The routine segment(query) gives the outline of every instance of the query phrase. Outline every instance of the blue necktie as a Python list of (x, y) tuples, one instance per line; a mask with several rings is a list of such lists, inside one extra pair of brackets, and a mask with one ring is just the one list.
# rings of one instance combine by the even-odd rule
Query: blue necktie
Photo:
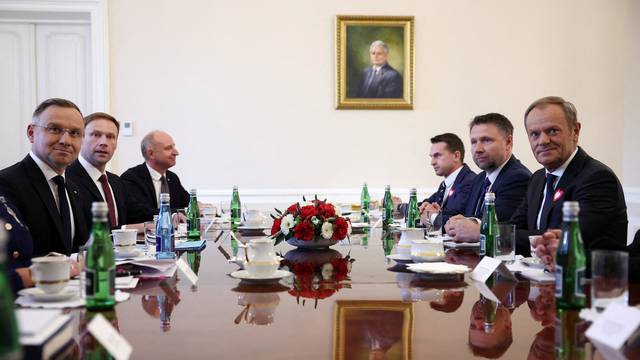
[(446, 188), (446, 185), (444, 181), (442, 181), (437, 191), (435, 200), (439, 205), (443, 205), (444, 196)]
[(65, 181), (61, 175), (57, 175), (52, 180), (56, 183), (59, 202), (59, 211), (63, 227), (63, 240), (67, 249), (72, 250), (71, 223), (71, 219), (69, 207), (69, 204), (67, 200)]
[(547, 227), (547, 223), (548, 215), (547, 213), (553, 202), (554, 190), (554, 184), (557, 178), (557, 176), (550, 173), (546, 175), (546, 189), (544, 202), (542, 206), (542, 211), (540, 217), (540, 225), (538, 230), (545, 230)]
[(479, 193), (476, 206), (475, 213), (475, 217), (480, 219), (482, 216), (484, 204), (484, 197), (486, 193), (491, 185), (491, 181), (486, 176), (483, 182), (482, 191)]

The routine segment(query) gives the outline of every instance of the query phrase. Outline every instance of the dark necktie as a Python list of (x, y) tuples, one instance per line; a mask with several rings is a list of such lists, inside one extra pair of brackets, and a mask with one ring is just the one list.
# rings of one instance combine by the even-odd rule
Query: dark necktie
[(491, 181), (486, 176), (483, 182), (482, 189), (479, 194), (476, 205), (475, 213), (475, 217), (481, 219), (483, 214), (484, 200), (485, 195), (491, 185)]
[(444, 196), (446, 188), (446, 185), (444, 181), (442, 181), (437, 191), (435, 200), (439, 205), (443, 205), (444, 200)]
[(165, 176), (161, 176), (160, 181), (161, 182), (160, 193), (169, 193), (169, 185), (166, 177)]
[(52, 180), (56, 183), (59, 202), (59, 211), (63, 227), (63, 240), (65, 244), (68, 249), (72, 249), (71, 224), (71, 217), (69, 208), (69, 204), (67, 199), (65, 181), (61, 175), (57, 175)]
[(98, 179), (101, 184), (103, 191), (105, 195), (105, 199), (107, 203), (109, 212), (109, 221), (112, 229), (115, 229), (117, 225), (115, 210), (115, 206), (113, 196), (109, 185), (108, 180), (105, 174), (102, 174)]
[(543, 230), (547, 228), (547, 220), (548, 216), (546, 214), (550, 207), (553, 202), (554, 190), (554, 184), (557, 176), (550, 173), (546, 175), (546, 189), (544, 202), (542, 206), (542, 209), (540, 217), (540, 225), (538, 229)]

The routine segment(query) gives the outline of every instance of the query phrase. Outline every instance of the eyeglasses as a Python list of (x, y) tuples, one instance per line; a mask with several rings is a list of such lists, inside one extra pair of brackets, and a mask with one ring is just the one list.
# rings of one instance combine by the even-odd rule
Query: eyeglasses
[(82, 131), (79, 129), (68, 129), (62, 128), (55, 126), (45, 126), (34, 124), (32, 124), (33, 126), (43, 128), (48, 134), (56, 136), (62, 136), (63, 133), (68, 133), (70, 137), (74, 138), (78, 138), (82, 136)]

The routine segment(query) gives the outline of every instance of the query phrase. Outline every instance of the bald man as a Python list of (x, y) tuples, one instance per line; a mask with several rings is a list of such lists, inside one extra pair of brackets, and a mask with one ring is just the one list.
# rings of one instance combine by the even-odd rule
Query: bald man
[(188, 206), (189, 200), (189, 194), (182, 185), (177, 174), (168, 170), (176, 164), (176, 158), (179, 153), (171, 136), (165, 132), (156, 130), (147, 134), (141, 141), (141, 151), (145, 162), (124, 172), (121, 177), (125, 185), (127, 195), (131, 197), (139, 205), (144, 205), (145, 211), (140, 212), (140, 218), (129, 220), (133, 222), (141, 222), (153, 220), (153, 215), (157, 215), (159, 211), (159, 196), (161, 192), (168, 192), (170, 196), (170, 205), (172, 209), (184, 208)]

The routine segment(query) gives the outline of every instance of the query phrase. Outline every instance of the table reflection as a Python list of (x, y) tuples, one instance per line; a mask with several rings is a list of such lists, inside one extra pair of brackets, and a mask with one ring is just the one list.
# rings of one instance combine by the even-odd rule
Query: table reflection
[(160, 320), (160, 327), (163, 332), (171, 331), (171, 317), (175, 307), (180, 303), (180, 292), (177, 287), (177, 277), (175, 274), (172, 278), (160, 281), (157, 285), (147, 289), (145, 294), (141, 296), (141, 301), (142, 307), (146, 313), (152, 317)]
[(242, 283), (232, 290), (238, 294), (237, 304), (243, 308), (234, 320), (235, 325), (243, 323), (255, 325), (268, 325), (273, 323), (275, 318), (275, 312), (280, 302), (280, 297), (278, 293), (290, 290), (290, 288), (281, 284), (252, 285)]

